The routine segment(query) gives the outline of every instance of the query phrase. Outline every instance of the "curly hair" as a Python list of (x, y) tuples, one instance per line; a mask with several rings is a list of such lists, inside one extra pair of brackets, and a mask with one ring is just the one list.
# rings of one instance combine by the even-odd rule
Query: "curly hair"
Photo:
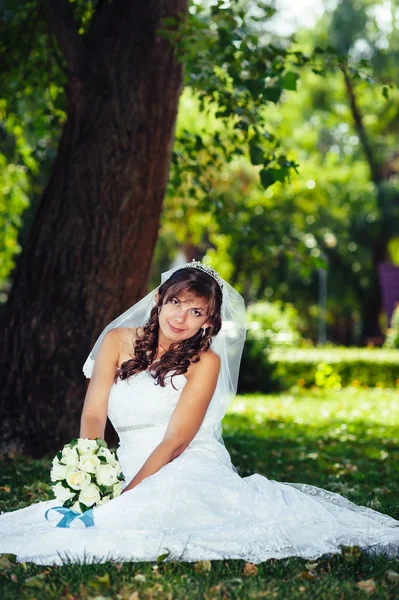
[[(132, 358), (124, 362), (118, 370), (116, 378), (126, 379), (142, 371), (150, 370), (153, 377), (161, 387), (165, 387), (165, 379), (168, 373), (172, 376), (186, 373), (191, 363), (199, 362), (201, 354), (209, 350), (213, 337), (220, 331), (222, 323), (221, 318), (222, 294), (220, 286), (213, 277), (201, 270), (192, 268), (182, 268), (174, 272), (169, 279), (158, 288), (158, 296), (156, 304), (151, 311), (149, 319), (134, 341)], [(206, 301), (209, 325), (204, 336), (201, 329), (192, 337), (172, 344), (160, 359), (154, 362), (158, 348), (159, 326), (158, 316), (160, 308), (174, 297), (181, 299), (200, 299)]]

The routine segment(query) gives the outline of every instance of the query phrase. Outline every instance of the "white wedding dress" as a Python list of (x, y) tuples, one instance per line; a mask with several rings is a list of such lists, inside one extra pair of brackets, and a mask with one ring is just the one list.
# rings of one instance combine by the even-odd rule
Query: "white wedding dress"
[[(385, 553), (391, 556), (399, 556), (399, 521), (368, 508), (355, 505), (341, 496), (310, 485), (276, 482), (258, 474), (241, 478), (233, 466), (228, 452), (217, 436), (218, 423), (213, 420), (209, 409), (195, 438), (181, 455), (130, 491), (94, 510), (95, 527), (85, 528), (76, 519), (68, 529), (55, 527), (61, 516), (52, 511), (56, 521), (46, 521), (45, 511), (60, 504), (55, 500), (38, 503), (0, 516), (0, 553), (14, 553), (19, 561), (30, 561), (45, 565), (67, 562), (103, 562), (111, 558), (117, 561), (155, 561), (160, 555), (169, 553), (166, 560), (237, 559), (258, 563), (271, 558), (302, 557), (313, 559), (322, 555), (341, 552), (340, 545), (357, 546), (372, 553)], [(172, 386), (169, 377), (165, 388), (157, 386), (149, 372), (142, 372), (125, 381), (119, 380), (111, 388), (109, 399), (109, 417), (120, 437), (118, 456), (128, 483), (161, 440), (186, 381), (185, 375), (174, 376)]]

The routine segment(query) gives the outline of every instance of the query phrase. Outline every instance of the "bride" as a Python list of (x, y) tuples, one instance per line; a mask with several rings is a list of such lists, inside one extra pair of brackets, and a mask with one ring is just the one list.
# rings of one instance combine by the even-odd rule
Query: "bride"
[(240, 478), (223, 443), (221, 423), (229, 402), (236, 392), (239, 367), (245, 336), (245, 309), (242, 297), (211, 268), (195, 261), (163, 273), (161, 285), (107, 326), (98, 339), (84, 366), (84, 372), (90, 380), (82, 412), (80, 437), (103, 437), (107, 415), (119, 435), (118, 457), (125, 476), (125, 487), (121, 496), (93, 509), (94, 527), (84, 528), (76, 519), (67, 530), (57, 527), (56, 523), (45, 519), (45, 512), (59, 504), (55, 499), (0, 515), (0, 553), (14, 553), (19, 561), (48, 565), (67, 562), (155, 561), (160, 554), (167, 554), (166, 560), (237, 559), (258, 563), (270, 558), (301, 557), (310, 559), (341, 551), (341, 546), (358, 546), (366, 552), (399, 556), (399, 521), (366, 507), (357, 506), (340, 495), (307, 484), (278, 482), (257, 474)]

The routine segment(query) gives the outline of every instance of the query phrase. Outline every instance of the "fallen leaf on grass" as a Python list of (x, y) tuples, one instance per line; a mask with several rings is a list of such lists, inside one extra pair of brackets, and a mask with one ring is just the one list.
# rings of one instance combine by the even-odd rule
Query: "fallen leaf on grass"
[(11, 489), (9, 486), (0, 486), (0, 491), (3, 491), (7, 493), (10, 493)]
[(157, 595), (157, 597), (164, 594), (164, 586), (159, 583), (155, 583), (152, 587), (148, 588), (147, 587), (145, 591), (147, 599), (153, 598), (154, 595)]
[(313, 570), (317, 568), (319, 563), (315, 562), (317, 563), (305, 563), (305, 568), (309, 571)]
[(258, 569), (255, 564), (248, 562), (247, 562), (243, 568), (242, 571), (243, 575), (247, 577), (254, 576), (258, 574)]
[(108, 587), (110, 586), (110, 578), (108, 573), (104, 574), (106, 575), (100, 576), (95, 576), (95, 580), (99, 583)]
[(92, 590), (99, 591), (99, 592), (103, 591), (103, 588), (108, 588), (110, 585), (110, 578), (108, 573), (102, 576), (96, 576), (91, 580), (87, 581), (87, 586)]
[(212, 567), (211, 561), (207, 560), (201, 560), (197, 562), (196, 562), (194, 566), (194, 570), (199, 573), (203, 573), (210, 572)]
[(367, 579), (369, 580), (364, 580), (357, 582), (356, 587), (368, 593), (372, 593), (376, 590), (376, 586), (374, 580), (375, 579)]
[(125, 600), (138, 600), (140, 599), (139, 592), (136, 591), (132, 586), (126, 585), (120, 588), (119, 592), (117, 597), (122, 599)]
[(146, 579), (145, 575), (141, 574), (138, 574), (133, 577), (133, 580), (138, 582), (143, 583), (147, 580)]
[(43, 581), (45, 578), (47, 573), (45, 571), (44, 573), (40, 573), (31, 577), (27, 578), (24, 582), (24, 585), (31, 587), (35, 587), (39, 588), (43, 587), (44, 581)]
[(16, 566), (16, 556), (13, 554), (8, 554), (4, 553), (0, 555), (0, 573), (5, 573), (9, 569)]
[(392, 570), (388, 570), (386, 573), (386, 578), (390, 581), (394, 582), (398, 582), (399, 580), (399, 573), (396, 573), (398, 572)]
[(300, 576), (301, 577), (307, 580), (311, 581), (317, 579), (317, 577), (318, 577), (316, 572), (312, 570), (308, 571), (303, 571)]

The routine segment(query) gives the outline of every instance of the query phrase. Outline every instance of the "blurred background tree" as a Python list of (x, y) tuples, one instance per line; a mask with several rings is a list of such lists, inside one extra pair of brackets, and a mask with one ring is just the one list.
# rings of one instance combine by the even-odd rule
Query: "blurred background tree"
[[(333, 342), (347, 345), (367, 343), (381, 337), (386, 328), (381, 302), (378, 266), (380, 262), (398, 260), (394, 250), (399, 233), (398, 172), (398, 90), (391, 89), (399, 50), (399, 36), (396, 25), (396, 3), (346, 0), (327, 9), (312, 30), (297, 30), (293, 50), (323, 56), (323, 49), (332, 45), (349, 60), (338, 70), (329, 71), (313, 63), (298, 82), (298, 91), (285, 91), (278, 106), (269, 105), (263, 110), (270, 136), (283, 141), (288, 158), (300, 164), (299, 173), (292, 172), (290, 182), (277, 182), (265, 190), (258, 184), (258, 170), (249, 154), (233, 160), (211, 160), (215, 142), (222, 133), (214, 115), (205, 117), (196, 96), (187, 90), (180, 100), (174, 161), (153, 272), (157, 273), (166, 255), (172, 260), (179, 248), (187, 259), (203, 255), (241, 290), (249, 303), (267, 298), (293, 302), (304, 318), (303, 333), (315, 342), (318, 337), (320, 267), (328, 267), (328, 337)], [(188, 168), (185, 177), (173, 176), (180, 146), (197, 135), (205, 147), (193, 149), (193, 160), (200, 175), (196, 178)], [(190, 192), (194, 184), (209, 190), (200, 197)], [(372, 63), (372, 77), (367, 74), (367, 66)], [(363, 78), (354, 66), (365, 72)]]

